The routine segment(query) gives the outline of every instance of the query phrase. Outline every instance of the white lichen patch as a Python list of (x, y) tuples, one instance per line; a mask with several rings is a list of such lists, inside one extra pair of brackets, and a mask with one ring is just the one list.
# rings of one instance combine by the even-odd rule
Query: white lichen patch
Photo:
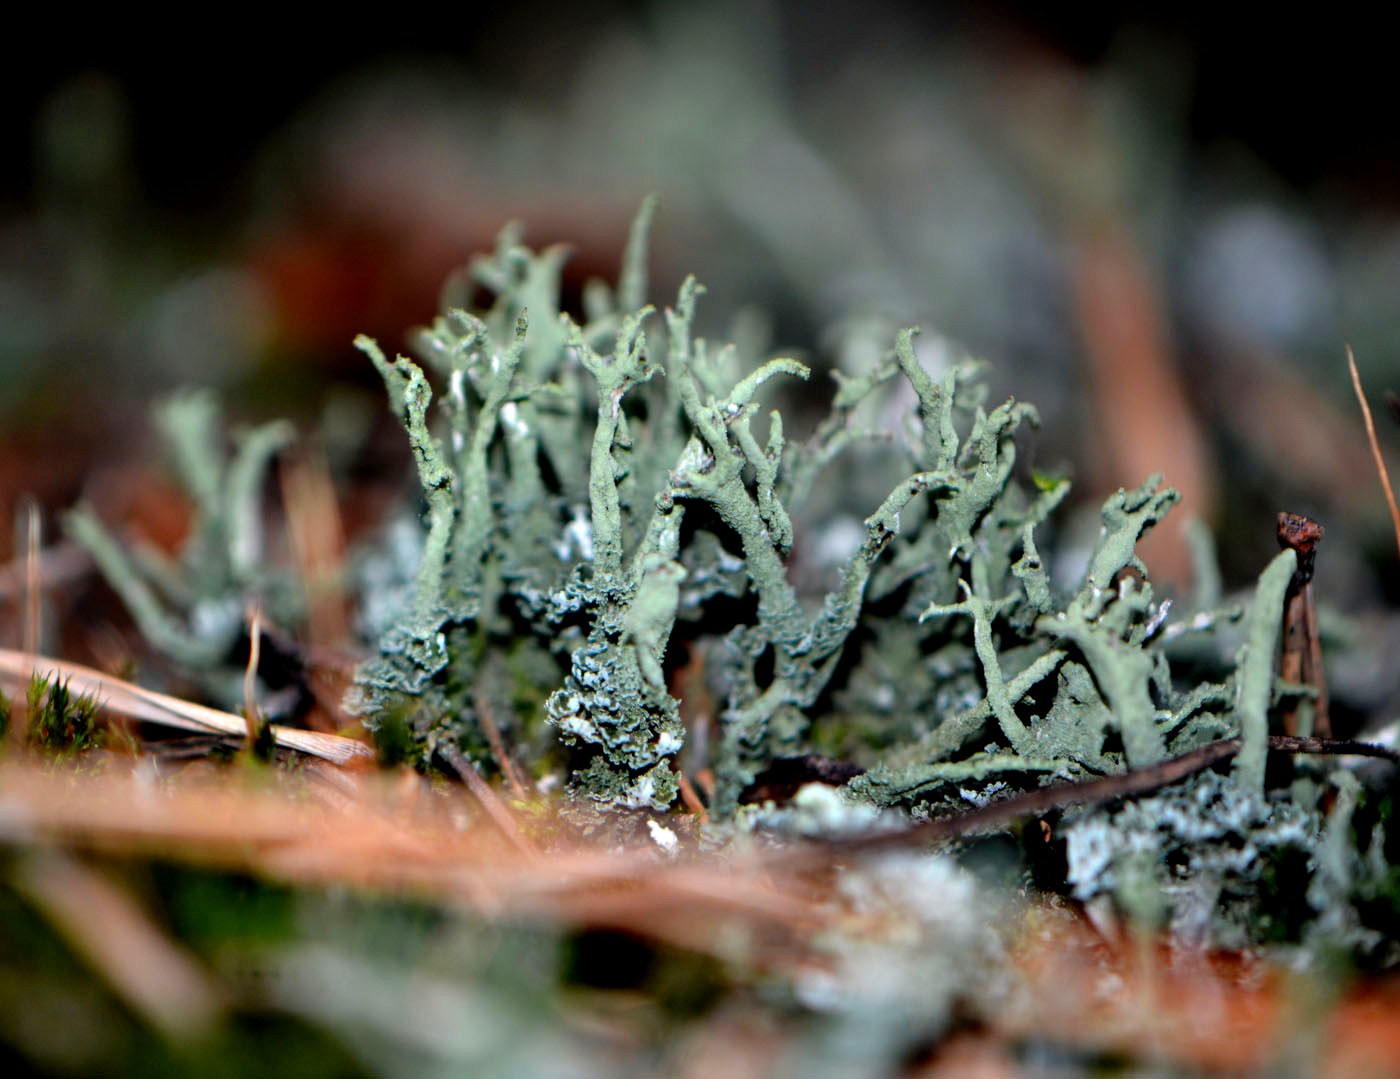
[(568, 737), (590, 742), (595, 740), (600, 736), (596, 725), (579, 711), (573, 711), (557, 717), (554, 721), (562, 734)]
[(572, 517), (554, 546), (555, 553), (562, 562), (592, 562), (595, 556), (593, 538), (592, 523), (584, 507), (577, 507)]
[(673, 856), (679, 851), (679, 840), (675, 832), (661, 824), (654, 818), (648, 818), (647, 825), (652, 839), (665, 854)]
[[(946, 1028), (962, 1006), (995, 1013), (1010, 989), (1005, 976), (1006, 944), (997, 927), (1016, 924), (1010, 903), (989, 893), (950, 856), (902, 852), (858, 864), (841, 873), (838, 884), (843, 916), (821, 942), (824, 961), (801, 971), (793, 987), (802, 1005), (822, 1015), (846, 1036), (826, 1041), (827, 1057), (823, 1062), (834, 1074), (881, 1074), (897, 1072), (900, 1054)], [(871, 1060), (868, 1047), (877, 1045), (890, 1057)], [(830, 1056), (844, 1052), (861, 1059), (838, 1060)]]
[(668, 730), (662, 732), (657, 739), (656, 750), (659, 755), (668, 757), (678, 753), (683, 746), (683, 738), (681, 734)]

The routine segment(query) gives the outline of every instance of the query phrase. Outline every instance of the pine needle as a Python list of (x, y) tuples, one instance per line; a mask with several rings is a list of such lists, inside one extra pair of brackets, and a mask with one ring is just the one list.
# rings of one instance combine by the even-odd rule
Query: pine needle
[[(32, 656), (10, 649), (0, 649), (0, 681), (22, 689), (35, 674), (67, 680), (74, 693), (95, 697), (104, 709), (135, 719), (184, 730), (218, 734), (241, 740), (247, 737), (248, 721), (243, 717), (162, 694), (84, 666), (42, 656)], [(363, 743), (336, 735), (273, 725), (271, 733), (276, 745), (322, 758), (341, 765), (374, 760), (374, 751)]]
[(1397, 544), (1397, 550), (1400, 551), (1400, 511), (1376, 433), (1372, 413), (1366, 398), (1351, 346), (1347, 343), (1346, 347), (1349, 369), (1352, 382), (1363, 416), (1367, 438), (1382, 486), (1387, 505), (1390, 513)]
[[(10, 844), (125, 857), (152, 857), (307, 886), (358, 888), (381, 894), (418, 896), (511, 921), (618, 928), (722, 959), (741, 953), (751, 962), (789, 947), (801, 952), (813, 932), (833, 917), (812, 873), (788, 874), (761, 855), (713, 857), (695, 852), (673, 859), (657, 857), (653, 846), (631, 847), (556, 834), (545, 858), (508, 840), (497, 828), (463, 827), (448, 794), (436, 793), (425, 806), (372, 776), (354, 776), (360, 790), (327, 803), (296, 788), (222, 781), (161, 784), (155, 797), (149, 780), (138, 773), (89, 775), (80, 783), (29, 764), (0, 762), (0, 839)], [(559, 823), (548, 813), (536, 821)]]

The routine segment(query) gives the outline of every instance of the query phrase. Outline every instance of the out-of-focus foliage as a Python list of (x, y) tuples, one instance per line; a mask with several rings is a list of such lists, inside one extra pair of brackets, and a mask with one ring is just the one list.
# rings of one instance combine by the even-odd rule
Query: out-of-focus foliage
[(304, 614), (304, 597), (291, 576), (269, 564), (265, 547), (264, 481), (274, 457), (294, 436), (290, 423), (278, 421), (240, 433), (234, 453), (227, 452), (217, 403), (209, 391), (193, 391), (172, 397), (159, 408), (156, 418), (168, 445), (174, 469), (193, 506), (194, 522), (178, 561), (147, 544), (129, 550), (104, 526), (90, 507), (81, 505), (66, 515), (66, 530), (85, 547), (132, 614), (143, 635), (157, 651), (179, 665), (225, 705), (242, 701), (243, 663), (236, 654), (251, 608), (260, 607), (277, 623), (294, 627)]

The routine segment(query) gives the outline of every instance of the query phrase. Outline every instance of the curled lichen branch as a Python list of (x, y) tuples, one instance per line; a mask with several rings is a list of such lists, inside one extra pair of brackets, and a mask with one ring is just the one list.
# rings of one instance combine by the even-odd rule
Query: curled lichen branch
[(441, 627), (445, 616), (444, 599), (449, 545), (456, 516), (456, 475), (447, 460), (445, 450), (428, 426), (428, 410), (433, 393), (421, 368), (403, 356), (389, 362), (374, 340), (362, 335), (356, 338), (355, 346), (368, 355), (385, 382), (391, 405), (408, 434), (425, 503), (428, 527), (410, 611), (404, 626), (407, 638), (405, 645), (414, 663), (427, 675), (442, 667), (447, 658)]

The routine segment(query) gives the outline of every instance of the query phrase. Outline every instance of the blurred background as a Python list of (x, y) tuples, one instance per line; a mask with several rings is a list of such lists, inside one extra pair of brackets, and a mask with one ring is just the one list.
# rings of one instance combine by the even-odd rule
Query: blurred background
[[(662, 303), (687, 271), (709, 286), (701, 320), (710, 335), (748, 334), (824, 367), (849, 364), (904, 324), (921, 324), (926, 355), (964, 349), (991, 361), (993, 392), (1036, 402), (1044, 427), (1025, 452), (1034, 468), (1072, 472), (1090, 528), (1103, 493), (1161, 471), (1216, 532), (1227, 585), (1249, 582), (1274, 550), (1273, 517), (1280, 508), (1316, 515), (1330, 531), (1319, 568), (1325, 596), (1344, 609), (1377, 605), (1400, 588), (1393, 543), (1344, 367), (1344, 340), (1352, 343), (1373, 399), (1400, 380), (1400, 319), (1391, 296), (1400, 274), (1400, 130), (1376, 108), (1390, 98), (1387, 37), (1343, 6), (1311, 21), (1222, 19), (1217, 6), (847, 2), (579, 2), (457, 7), (450, 22), (400, 5), (364, 23), (339, 15), (304, 32), (245, 14), (204, 30), (189, 22), (138, 22), (116, 9), (83, 22), (42, 12), (5, 67), (0, 191), (0, 510), (9, 521), (22, 494), (55, 512), (86, 493), (105, 514), (158, 533), (162, 475), (150, 467), (149, 402), (180, 385), (215, 386), (240, 421), (287, 415), (323, 435), (355, 527), (355, 479), (382, 450), (397, 470), (407, 451), (370, 433), (384, 412), (372, 370), (349, 343), (361, 331), (402, 348), (406, 329), (431, 317), (443, 278), (517, 218), (533, 244), (572, 244), (566, 289), (614, 272), (629, 219), (648, 191), (662, 197), (654, 245), (654, 295)], [(1180, 513), (1150, 552), (1164, 582), (1189, 583)]]

